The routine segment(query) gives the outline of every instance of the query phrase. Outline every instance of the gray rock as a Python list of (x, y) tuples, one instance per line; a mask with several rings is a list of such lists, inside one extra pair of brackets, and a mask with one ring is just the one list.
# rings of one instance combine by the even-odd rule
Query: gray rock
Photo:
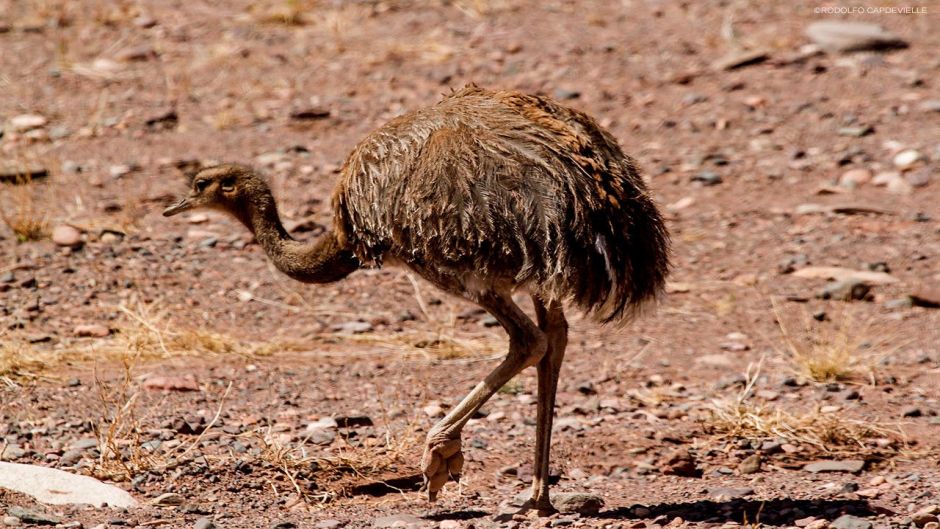
[(81, 439), (74, 442), (70, 445), (70, 448), (76, 450), (86, 450), (94, 448), (98, 448), (99, 443), (97, 439), (89, 438)]
[(79, 450), (72, 449), (65, 451), (59, 460), (59, 465), (64, 466), (72, 466), (79, 462), (82, 458), (83, 452)]
[(563, 513), (595, 514), (605, 505), (604, 501), (600, 496), (588, 493), (576, 492), (565, 492), (555, 494), (551, 496), (552, 502), (556, 509)]
[(404, 514), (398, 514), (374, 519), (372, 524), (376, 529), (389, 528), (415, 528), (420, 527), (426, 524), (425, 521), (412, 515)]
[(919, 107), (922, 111), (929, 112), (940, 112), (940, 99), (930, 99), (922, 102)]
[(722, 177), (717, 173), (713, 171), (701, 171), (693, 176), (692, 179), (693, 182), (700, 182), (704, 185), (709, 186), (716, 185), (722, 182)]
[(850, 515), (842, 515), (830, 524), (830, 529), (871, 529), (873, 525), (871, 522), (865, 519)]
[(816, 296), (821, 299), (830, 299), (840, 301), (867, 300), (872, 287), (863, 281), (856, 279), (845, 279), (845, 280), (830, 282)]
[(334, 331), (353, 334), (367, 333), (373, 330), (373, 326), (369, 322), (355, 321), (351, 321), (333, 325), (332, 328)]
[(0, 459), (9, 460), (14, 460), (22, 458), (26, 455), (26, 451), (19, 446), (15, 444), (10, 444), (3, 449), (2, 454), (0, 454)]
[(735, 50), (712, 63), (712, 68), (716, 70), (731, 70), (761, 63), (769, 58), (769, 52), (765, 49), (756, 49), (752, 50)]
[(195, 529), (217, 529), (217, 525), (208, 517), (203, 517), (198, 519), (195, 523), (193, 527)]
[(21, 523), (19, 518), (12, 516), (4, 516), (0, 521), (5, 526), (13, 527), (15, 526), (19, 526)]
[(863, 137), (870, 134), (874, 132), (873, 127), (869, 126), (849, 126), (847, 127), (843, 127), (838, 130), (838, 134), (841, 136), (859, 137)]
[(878, 25), (858, 22), (828, 20), (812, 23), (807, 27), (805, 33), (811, 40), (821, 48), (828, 51), (845, 52), (894, 49), (907, 47), (907, 43), (897, 36)]
[(759, 454), (754, 454), (744, 459), (738, 466), (738, 469), (741, 474), (753, 474), (761, 471), (762, 459)]
[(714, 487), (708, 490), (709, 497), (722, 501), (726, 501), (734, 499), (738, 499), (753, 494), (755, 490), (748, 488)]
[(155, 505), (166, 506), (178, 506), (183, 504), (185, 500), (183, 496), (179, 494), (169, 492), (159, 495), (151, 502)]
[(103, 483), (91, 477), (78, 475), (55, 469), (33, 465), (0, 462), (0, 487), (31, 496), (42, 503), (58, 505), (71, 504), (89, 504), (95, 506), (106, 504), (112, 507), (127, 508), (136, 506), (138, 502), (129, 494), (120, 488)]
[(42, 525), (56, 525), (61, 523), (62, 519), (57, 516), (37, 511), (16, 506), (12, 506), (7, 509), (7, 515), (15, 517), (25, 524)]
[(857, 473), (863, 470), (865, 466), (865, 461), (861, 460), (825, 460), (811, 463), (804, 466), (803, 470), (814, 473), (827, 472), (842, 472)]

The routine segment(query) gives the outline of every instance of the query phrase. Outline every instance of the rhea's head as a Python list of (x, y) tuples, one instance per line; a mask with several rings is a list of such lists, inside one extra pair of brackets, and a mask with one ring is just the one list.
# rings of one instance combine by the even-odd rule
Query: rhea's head
[(241, 220), (245, 220), (251, 205), (271, 200), (268, 186), (264, 179), (249, 167), (236, 164), (224, 164), (204, 168), (193, 176), (190, 190), (187, 195), (165, 209), (162, 215), (169, 217), (192, 209), (213, 209), (229, 212)]

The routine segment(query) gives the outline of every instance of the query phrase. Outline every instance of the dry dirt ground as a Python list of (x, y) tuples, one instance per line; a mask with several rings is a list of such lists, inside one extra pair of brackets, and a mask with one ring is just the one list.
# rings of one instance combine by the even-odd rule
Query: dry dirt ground
[[(940, 502), (940, 315), (936, 286), (940, 277), (940, 121), (938, 117), (938, 14), (818, 15), (813, 2), (505, 1), (129, 1), (1, 0), (0, 5), (0, 162), (36, 173), (30, 182), (0, 184), (0, 450), (3, 460), (51, 466), (108, 480), (134, 493), (143, 506), (127, 510), (42, 506), (17, 494), (0, 492), (0, 506), (23, 506), (91, 527), (531, 527), (789, 526), (894, 527), (930, 524), (918, 511)], [(535, 372), (526, 372), (502, 389), (464, 431), (466, 466), (461, 487), (449, 485), (435, 506), (414, 489), (423, 433), (498, 361), (506, 337), (489, 317), (398, 270), (363, 270), (337, 285), (305, 287), (275, 273), (249, 235), (232, 220), (210, 213), (163, 219), (158, 212), (186, 186), (185, 170), (214, 160), (252, 163), (268, 174), (295, 236), (313, 238), (330, 222), (329, 193), (345, 155), (365, 133), (403, 111), (426, 105), (467, 82), (548, 94), (598, 117), (639, 161), (670, 221), (675, 263), (669, 290), (657, 310), (623, 329), (603, 328), (572, 313), (572, 334), (560, 387), (553, 455), (558, 491), (592, 491), (607, 502), (599, 513), (497, 518), (531, 479), (535, 408)], [(905, 50), (848, 54), (807, 54), (804, 28), (813, 21), (847, 19), (879, 23), (910, 43)], [(873, 272), (846, 302), (818, 266)], [(712, 64), (738, 48), (767, 50), (764, 61), (725, 71)], [(803, 466), (818, 461), (862, 460), (862, 470), (813, 473)], [(180, 494), (182, 505), (153, 505), (163, 493)]]

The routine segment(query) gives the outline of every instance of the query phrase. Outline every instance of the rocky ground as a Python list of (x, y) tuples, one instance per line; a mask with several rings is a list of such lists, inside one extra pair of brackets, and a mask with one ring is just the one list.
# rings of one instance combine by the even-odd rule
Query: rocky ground
[[(813, 3), (695, 2), (430, 1), (426, 2), (125, 2), (0, 0), (0, 211), (0, 461), (47, 466), (99, 478), (131, 492), (141, 505), (125, 509), (40, 504), (28, 496), (0, 489), (1, 523), (97, 527), (705, 527), (759, 525), (815, 528), (936, 527), (940, 500), (940, 292), (940, 143), (937, 13), (830, 13)], [(422, 435), (496, 363), (506, 339), (491, 317), (395, 270), (366, 270), (328, 286), (301, 286), (277, 274), (239, 224), (213, 213), (162, 219), (160, 209), (185, 188), (187, 170), (217, 160), (251, 163), (268, 174), (294, 236), (313, 239), (330, 223), (329, 194), (344, 156), (369, 129), (469, 82), (548, 94), (596, 116), (641, 163), (674, 237), (674, 273), (660, 308), (624, 329), (604, 328), (572, 313), (572, 334), (560, 388), (553, 456), (557, 492), (587, 492), (604, 498), (603, 508), (570, 496), (558, 502), (565, 512), (545, 518), (513, 514), (514, 499), (530, 482), (535, 410), (535, 373), (525, 372), (500, 391), (463, 432), (467, 462), (460, 488), (449, 484), (437, 505), (427, 505), (417, 490)], [(843, 38), (823, 21), (867, 21), (885, 29)]]

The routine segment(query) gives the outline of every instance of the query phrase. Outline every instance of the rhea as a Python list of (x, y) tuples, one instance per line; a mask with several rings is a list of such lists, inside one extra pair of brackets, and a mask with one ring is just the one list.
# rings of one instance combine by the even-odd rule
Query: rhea
[[(568, 303), (603, 323), (625, 323), (662, 291), (668, 270), (669, 238), (661, 216), (633, 159), (623, 153), (616, 140), (589, 116), (541, 96), (469, 86), (447, 96), (436, 104), (395, 118), (368, 135), (347, 157), (332, 198), (333, 226), (312, 245), (293, 240), (281, 223), (274, 197), (263, 177), (247, 166), (227, 164), (206, 168), (195, 174), (189, 194), (163, 212), (166, 217), (195, 208), (212, 208), (228, 212), (249, 228), (277, 269), (304, 283), (327, 283), (341, 280), (358, 269), (393, 262), (405, 266), (440, 289), (479, 305), (495, 317), (509, 336), (507, 356), (428, 432), (421, 467), (429, 500), (433, 501), (448, 480), (458, 481), (462, 471), (461, 430), (474, 413), (505, 384), (527, 367), (536, 366), (538, 391), (532, 493), (525, 507), (545, 513), (554, 511), (549, 493), (549, 458), (556, 390), (569, 332), (563, 308)], [(532, 297), (535, 321), (515, 303), (514, 292)]]

